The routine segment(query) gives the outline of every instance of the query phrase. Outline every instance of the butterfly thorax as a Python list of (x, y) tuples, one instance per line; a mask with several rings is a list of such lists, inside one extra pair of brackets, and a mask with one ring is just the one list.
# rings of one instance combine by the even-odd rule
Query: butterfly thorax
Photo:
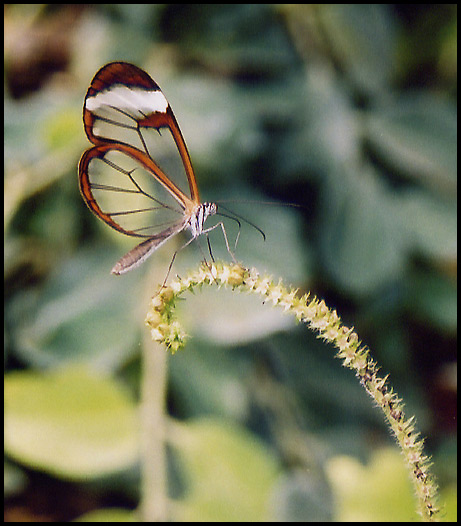
[(206, 203), (199, 204), (194, 212), (190, 217), (188, 226), (192, 234), (193, 238), (197, 237), (202, 233), (204, 224), (207, 218), (208, 217), (217, 213), (217, 205), (214, 203)]

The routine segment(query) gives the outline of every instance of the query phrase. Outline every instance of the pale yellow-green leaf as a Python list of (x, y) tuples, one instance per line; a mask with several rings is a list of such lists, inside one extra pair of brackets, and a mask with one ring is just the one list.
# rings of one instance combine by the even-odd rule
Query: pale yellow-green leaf
[(388, 448), (380, 450), (374, 454), (368, 465), (363, 465), (356, 459), (346, 456), (333, 457), (328, 463), (327, 472), (334, 491), (337, 504), (335, 520), (339, 522), (368, 522), (419, 521), (420, 519), (415, 510), (415, 498), (403, 458), (397, 449)]
[(88, 373), (83, 369), (69, 368), (70, 369), (48, 372), (16, 372), (7, 375), (5, 379), (5, 452), (20, 463), (63, 477), (74, 479), (90, 479), (130, 467), (137, 460), (138, 450), (137, 415), (134, 403), (123, 389), (112, 379)]
[(174, 505), (173, 520), (186, 522), (199, 521), (269, 521), (268, 513), (270, 501), (270, 494), (277, 475), (277, 462), (266, 446), (253, 435), (239, 427), (210, 419), (197, 421), (175, 427), (172, 433), (174, 446), (180, 457), (184, 471), (186, 487), (185, 497)]

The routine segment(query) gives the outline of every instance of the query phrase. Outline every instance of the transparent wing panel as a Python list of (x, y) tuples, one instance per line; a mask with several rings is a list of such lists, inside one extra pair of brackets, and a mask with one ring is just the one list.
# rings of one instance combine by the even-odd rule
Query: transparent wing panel
[(154, 160), (174, 184), (186, 195), (190, 197), (190, 190), (184, 166), (179, 152), (169, 127), (162, 127), (158, 129), (143, 127), (141, 133), (146, 149), (146, 153)]
[[(102, 213), (107, 216), (123, 230), (142, 237), (148, 237), (156, 235), (175, 224), (184, 223), (184, 210), (175, 198), (157, 181), (152, 173), (148, 171), (133, 158), (120, 151), (111, 149), (90, 159), (87, 170), (92, 196)], [(111, 227), (110, 222), (102, 217)]]
[(127, 144), (149, 155), (170, 179), (185, 195), (190, 196), (190, 190), (184, 166), (179, 152), (169, 127), (165, 125), (157, 128), (153, 127), (140, 127), (136, 119), (126, 111), (108, 106), (102, 106), (93, 113), (95, 120), (92, 130), (95, 136), (115, 142)]
[(102, 105), (92, 112), (95, 119), (92, 129), (92, 133), (99, 138), (107, 139), (113, 142), (122, 142), (133, 146), (139, 149), (143, 150), (143, 145), (138, 131), (138, 127), (136, 118), (126, 111), (112, 106)]

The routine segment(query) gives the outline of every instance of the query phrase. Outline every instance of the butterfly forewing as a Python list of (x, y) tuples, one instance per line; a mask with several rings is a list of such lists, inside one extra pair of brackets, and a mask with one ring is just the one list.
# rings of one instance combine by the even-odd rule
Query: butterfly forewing
[(95, 144), (120, 143), (129, 145), (151, 157), (167, 176), (170, 181), (194, 202), (198, 204), (198, 193), (194, 175), (185, 143), (173, 113), (165, 97), (156, 83), (144, 72), (135, 66), (124, 63), (114, 63), (106, 66), (96, 74), (85, 98), (84, 113), (85, 130), (91, 142)]

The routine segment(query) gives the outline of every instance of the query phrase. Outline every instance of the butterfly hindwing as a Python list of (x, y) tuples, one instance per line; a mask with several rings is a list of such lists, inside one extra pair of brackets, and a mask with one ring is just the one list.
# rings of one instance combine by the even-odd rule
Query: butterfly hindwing
[(175, 196), (156, 179), (149, 168), (153, 161), (148, 157), (123, 144), (107, 144), (87, 150), (80, 161), (80, 186), (81, 192), (89, 208), (101, 219), (113, 228), (125, 234), (140, 237), (149, 237), (157, 234), (173, 224), (184, 221), (184, 207), (178, 196)]

